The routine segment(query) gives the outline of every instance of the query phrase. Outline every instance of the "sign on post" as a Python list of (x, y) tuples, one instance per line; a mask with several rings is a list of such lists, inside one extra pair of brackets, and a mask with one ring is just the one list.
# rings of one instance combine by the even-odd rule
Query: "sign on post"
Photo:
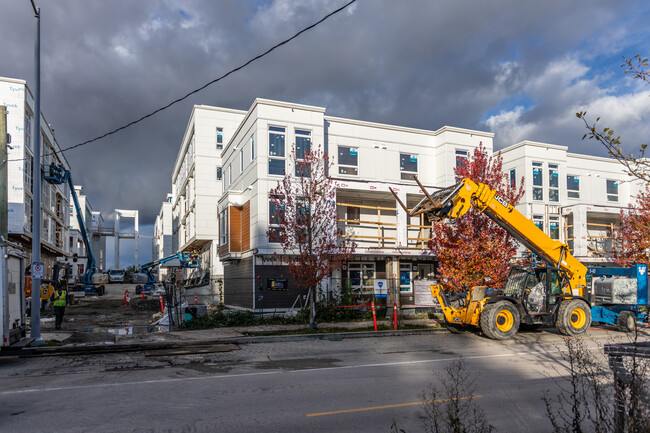
[(385, 279), (375, 279), (374, 282), (374, 296), (378, 298), (386, 298), (388, 297), (388, 293), (387, 280)]
[(35, 279), (43, 279), (43, 272), (44, 266), (42, 262), (34, 262), (32, 265), (32, 278)]

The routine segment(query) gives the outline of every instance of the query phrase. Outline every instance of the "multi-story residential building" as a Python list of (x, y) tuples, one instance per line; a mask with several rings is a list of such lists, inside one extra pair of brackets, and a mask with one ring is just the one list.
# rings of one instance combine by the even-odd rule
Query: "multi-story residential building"
[(168, 193), (164, 202), (162, 202), (160, 210), (155, 220), (152, 247), (152, 261), (153, 261), (167, 257), (173, 254), (172, 245), (173, 228), (172, 225), (172, 206), (173, 194)]
[[(33, 186), (32, 168), (34, 163), (33, 156), (34, 122), (34, 99), (24, 80), (0, 77), (0, 104), (7, 107), (7, 129), (11, 139), (8, 155), (7, 167), (8, 171), (8, 228), (10, 240), (21, 243), (27, 252), (31, 255)], [(70, 192), (67, 184), (53, 185), (41, 179), (41, 241), (42, 249), (41, 256), (45, 266), (45, 276), (50, 278), (53, 265), (57, 257), (69, 255)], [(45, 117), (41, 114), (41, 165), (57, 164), (69, 169), (69, 165)]]
[(196, 251), (200, 253), (201, 269), (197, 271), (203, 274), (209, 271), (213, 280), (223, 275), (223, 269), (217, 254), (218, 234), (217, 202), (222, 193), (222, 179), (223, 175), (221, 154), (224, 147), (229, 141), (246, 113), (244, 111), (204, 106), (195, 106), (192, 111), (172, 173), (172, 254), (181, 251)]
[(428, 187), (444, 187), (455, 183), (454, 167), (481, 143), (491, 153), (493, 134), (479, 131), (448, 127), (432, 131), (325, 116), (325, 108), (258, 99), (246, 113), (222, 152), (223, 194), (219, 201), (220, 238), (219, 256), (224, 265), (224, 304), (245, 308), (289, 308), (301, 298), (282, 258), (281, 244), (269, 239), (266, 232), (274, 226), (274, 211), (269, 194), (287, 172), (294, 172), (291, 155), (303, 149), (322, 149), (333, 157), (330, 174), (338, 184), (336, 196), (339, 224), (357, 244), (353, 258), (328, 281), (328, 290), (348, 286), (362, 295), (370, 297), (373, 292), (375, 280), (384, 280), (399, 293), (398, 302), (407, 305), (415, 304), (413, 279), (433, 279), (435, 264), (427, 245), (430, 224), (419, 217), (410, 218), (403, 212), (388, 188), (394, 187), (403, 202), (412, 207), (422, 198), (422, 191), (413, 179), (414, 174)]
[(552, 238), (567, 243), (573, 255), (585, 264), (612, 261), (612, 234), (620, 219), (620, 211), (635, 203), (635, 198), (643, 184), (625, 174), (621, 164), (614, 159), (569, 153), (566, 146), (527, 141), (512, 145), (502, 150), (503, 166), (513, 185), (519, 185), (521, 178), (525, 178), (525, 194), (517, 208)]

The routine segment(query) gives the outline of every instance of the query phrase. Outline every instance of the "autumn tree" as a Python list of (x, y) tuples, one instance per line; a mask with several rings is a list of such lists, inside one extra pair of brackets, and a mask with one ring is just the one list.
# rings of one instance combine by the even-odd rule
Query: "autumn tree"
[[(438, 222), (433, 224), (431, 248), (439, 262), (438, 272), (443, 286), (449, 290), (462, 291), (465, 287), (469, 288), (481, 285), (500, 286), (504, 283), (519, 243), (503, 229), (490, 219), (473, 208), (462, 217), (450, 222)], [(455, 174), (458, 181), (468, 177), (474, 182), (487, 184), (491, 188), (497, 190), (498, 194), (510, 203), (517, 203), (524, 193), (523, 180), (522, 176), (518, 188), (510, 182), (507, 174), (503, 172), (501, 153), (493, 157), (488, 155), (482, 143), (474, 150), (474, 154), (456, 167)]]
[(646, 189), (640, 192), (635, 205), (630, 205), (627, 210), (622, 210), (620, 216), (620, 227), (614, 231), (614, 258), (621, 266), (627, 266), (632, 263), (650, 263), (650, 188), (646, 187)]
[(289, 261), (289, 271), (299, 290), (304, 293), (310, 292), (310, 326), (316, 329), (315, 316), (315, 300), (320, 283), (336, 269), (340, 269), (342, 265), (350, 256), (355, 246), (353, 242), (342, 236), (342, 232), (337, 226), (336, 191), (337, 185), (329, 176), (330, 163), (328, 155), (324, 152), (310, 149), (310, 142), (306, 140), (297, 144), (292, 157), (294, 171), (285, 172), (285, 176), (271, 192), (270, 202), (275, 211), (271, 218), (272, 225), (267, 233), (270, 240), (281, 243), (285, 259)]
[[(621, 137), (615, 133), (614, 129), (607, 127), (601, 129), (599, 125), (600, 117), (598, 117), (593, 121), (588, 120), (586, 111), (576, 113), (576, 116), (583, 121), (588, 132), (584, 134), (583, 138), (593, 139), (604, 145), (610, 155), (622, 164), (625, 168), (628, 174), (646, 182), (650, 182), (650, 160), (645, 155), (647, 144), (641, 144), (636, 154), (627, 152), (624, 147), (621, 141)], [(622, 65), (625, 69), (625, 74), (629, 74), (635, 79), (640, 80), (646, 84), (650, 84), (650, 71), (647, 70), (648, 64), (648, 59), (643, 58), (638, 54), (631, 59), (623, 57), (623, 63)]]

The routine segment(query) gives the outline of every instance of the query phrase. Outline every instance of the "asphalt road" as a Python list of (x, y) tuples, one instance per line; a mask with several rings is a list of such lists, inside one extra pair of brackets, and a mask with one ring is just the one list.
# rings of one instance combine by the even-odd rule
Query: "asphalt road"
[[(229, 351), (183, 356), (137, 353), (94, 356), (58, 356), (39, 358), (0, 358), (0, 431), (59, 432), (390, 432), (393, 420), (408, 433), (423, 431), (421, 421), (421, 396), (436, 380), (434, 376), (462, 356), (470, 370), (478, 375), (476, 400), (498, 432), (551, 431), (541, 399), (544, 390), (556, 393), (565, 373), (559, 368), (566, 339), (552, 332), (523, 333), (508, 341), (497, 342), (472, 334), (455, 335), (444, 333), (395, 337), (246, 344)], [(627, 341), (625, 335), (615, 332), (591, 331), (589, 341), (595, 357), (602, 354), (602, 345), (614, 340)], [(649, 339), (646, 331), (641, 339)]]

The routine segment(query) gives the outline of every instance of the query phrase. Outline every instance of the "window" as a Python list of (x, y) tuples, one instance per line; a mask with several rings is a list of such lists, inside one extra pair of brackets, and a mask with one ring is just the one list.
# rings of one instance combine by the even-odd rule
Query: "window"
[(375, 263), (349, 263), (349, 279), (352, 290), (355, 291), (369, 293), (373, 292), (374, 288)]
[(220, 238), (220, 245), (226, 245), (228, 242), (228, 228), (227, 224), (228, 220), (227, 215), (227, 209), (223, 209), (225, 210), (220, 214), (219, 226)]
[(251, 163), (255, 158), (255, 143), (254, 138), (252, 135), (250, 140), (251, 142)]
[(400, 263), (399, 267), (400, 271), (399, 270), (400, 276), (400, 292), (409, 292), (412, 290), (411, 283), (411, 263)]
[(464, 165), (468, 158), (468, 151), (466, 150), (457, 150), (455, 151), (456, 159), (456, 165), (457, 167), (461, 166), (465, 166)]
[(360, 208), (355, 206), (347, 206), (346, 209), (346, 214), (347, 224), (352, 225), (358, 225), (360, 220)]
[(544, 216), (542, 215), (533, 215), (533, 223), (542, 231), (544, 231)]
[(549, 176), (549, 202), (559, 202), (559, 173), (557, 164), (548, 164), (549, 170), (548, 169)]
[(516, 171), (515, 169), (511, 169), (509, 173), (509, 177), (510, 183), (511, 188), (516, 188)]
[(233, 176), (232, 175), (232, 164), (230, 164), (228, 168), (228, 185), (229, 187), (232, 183)]
[(26, 147), (31, 149), (32, 147), (31, 138), (32, 140), (32, 124), (33, 116), (30, 111), (26, 110), (25, 112), (24, 125), (24, 139), (25, 143), (24, 144)]
[(217, 166), (216, 169), (216, 179), (218, 180), (222, 180), (222, 167)]
[(571, 175), (567, 175), (567, 188), (568, 198), (580, 198), (579, 187), (579, 177), (577, 176)]
[(414, 180), (413, 176), (418, 174), (418, 170), (417, 163), (418, 158), (417, 155), (407, 154), (400, 153), (400, 164), (401, 180)]
[(607, 180), (607, 200), (617, 202), (618, 200), (618, 181), (614, 180)]
[(269, 157), (269, 174), (278, 175), (284, 175), (285, 171), (285, 128), (281, 127), (269, 126)]
[(542, 163), (537, 162), (533, 162), (533, 200), (543, 200), (543, 178)]
[(244, 152), (242, 148), (240, 151), (240, 173), (243, 173), (244, 169)]
[(284, 221), (284, 207), (277, 202), (281, 197), (277, 196), (271, 196), (269, 202), (269, 230), (268, 232), (269, 242), (280, 242), (281, 238), (281, 226)]
[(33, 157), (28, 155), (25, 159), (24, 166), (24, 184), (25, 189), (31, 193), (33, 193), (33, 185), (32, 181), (33, 167)]
[(555, 217), (551, 216), (550, 218), (549, 225), (549, 236), (554, 240), (559, 240), (560, 238), (560, 224), (559, 217)]
[(295, 132), (295, 150), (296, 158), (295, 175), (299, 177), (309, 177), (311, 173), (309, 164), (304, 163), (305, 155), (310, 152), (311, 140), (311, 131), (296, 129)]
[(216, 130), (216, 149), (218, 150), (222, 150), (223, 148), (223, 128), (219, 127), (217, 127)]
[(350, 175), (358, 175), (358, 148), (352, 147), (338, 146), (338, 154), (339, 174)]

